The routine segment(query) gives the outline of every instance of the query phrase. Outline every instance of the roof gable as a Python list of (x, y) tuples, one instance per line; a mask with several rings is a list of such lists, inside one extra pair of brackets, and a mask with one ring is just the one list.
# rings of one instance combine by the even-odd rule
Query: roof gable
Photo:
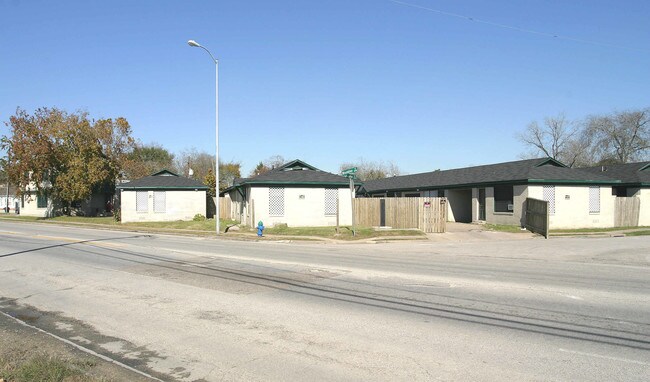
[(296, 159), (281, 166), (273, 169), (265, 173), (249, 178), (236, 179), (234, 186), (247, 185), (287, 185), (328, 186), (344, 186), (349, 184), (349, 180), (342, 176), (323, 171), (303, 161)]
[(281, 166), (276, 169), (279, 170), (288, 171), (297, 170), (307, 170), (320, 171), (320, 170), (298, 159), (296, 159)]
[(546, 166), (549, 165), (557, 167), (569, 168), (565, 165), (559, 161), (553, 158), (547, 158), (535, 166), (536, 167)]
[(178, 177), (179, 175), (170, 171), (166, 169), (164, 169), (162, 170), (152, 174), (151, 176), (174, 176)]

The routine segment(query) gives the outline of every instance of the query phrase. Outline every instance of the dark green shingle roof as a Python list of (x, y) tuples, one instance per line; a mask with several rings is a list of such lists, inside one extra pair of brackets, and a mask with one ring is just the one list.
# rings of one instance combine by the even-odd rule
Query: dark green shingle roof
[(348, 178), (320, 170), (306, 163), (299, 160), (295, 160), (262, 174), (249, 178), (241, 178), (235, 179), (234, 186), (245, 185), (269, 185), (273, 184), (292, 185), (319, 185), (344, 186), (349, 184)]
[(628, 184), (650, 184), (650, 162), (638, 162), (633, 163), (599, 166), (584, 168), (583, 170), (598, 174), (613, 180), (619, 180), (623, 183)]
[(580, 183), (603, 184), (616, 183), (612, 179), (582, 170), (568, 168), (561, 163), (549, 158), (539, 158), (525, 160), (455, 169), (400, 176), (364, 182), (363, 189), (370, 193), (375, 192), (403, 190), (449, 188), (479, 185), (484, 185), (506, 183)]
[(202, 183), (196, 180), (179, 176), (167, 170), (163, 170), (152, 175), (125, 183), (119, 185), (115, 188), (124, 190), (135, 189), (146, 190), (165, 189), (170, 190), (177, 189), (191, 189), (206, 190), (209, 188)]

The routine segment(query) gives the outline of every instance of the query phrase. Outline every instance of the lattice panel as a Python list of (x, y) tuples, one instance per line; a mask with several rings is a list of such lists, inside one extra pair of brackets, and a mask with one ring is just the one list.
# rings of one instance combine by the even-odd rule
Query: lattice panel
[(166, 192), (164, 191), (154, 191), (154, 212), (161, 213), (167, 212), (166, 211)]
[(590, 187), (589, 190), (589, 212), (592, 213), (600, 213), (600, 187)]
[(555, 186), (543, 186), (543, 200), (548, 201), (548, 205), (549, 213), (551, 215), (555, 214)]
[(147, 212), (148, 210), (148, 192), (146, 191), (137, 191), (136, 194), (136, 211), (139, 212)]
[(284, 216), (284, 187), (269, 187), (269, 215), (274, 216)]
[(326, 215), (336, 215), (337, 211), (338, 192), (338, 188), (325, 188), (325, 206), (324, 210)]

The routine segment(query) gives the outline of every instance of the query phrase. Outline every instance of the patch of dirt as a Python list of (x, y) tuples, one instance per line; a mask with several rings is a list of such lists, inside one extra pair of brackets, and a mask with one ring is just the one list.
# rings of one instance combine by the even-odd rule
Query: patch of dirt
[[(22, 325), (4, 314), (0, 314), (0, 378), (3, 377), (4, 368), (10, 363), (14, 365), (23, 363), (36, 358), (48, 358), (61, 360), (70, 365), (84, 365), (82, 377), (73, 380), (84, 381), (126, 381), (143, 382), (152, 380), (112, 363), (86, 353), (72, 346), (29, 327)], [(27, 323), (36, 317), (25, 317)], [(12, 382), (10, 379), (5, 381)]]

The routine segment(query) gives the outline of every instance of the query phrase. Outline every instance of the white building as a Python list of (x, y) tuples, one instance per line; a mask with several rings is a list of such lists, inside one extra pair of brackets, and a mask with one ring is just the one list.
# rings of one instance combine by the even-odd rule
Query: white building
[(235, 179), (235, 184), (221, 193), (232, 203), (231, 212), (231, 219), (250, 226), (256, 226), (260, 220), (266, 227), (278, 224), (286, 224), (291, 227), (312, 226), (336, 226), (338, 218), (339, 225), (352, 225), (352, 199), (354, 192), (350, 190), (347, 178), (320, 170), (300, 160), (295, 160), (268, 172), (254, 177), (243, 179)]
[(206, 215), (207, 195), (208, 187), (198, 181), (180, 176), (169, 171), (164, 170), (152, 175), (126, 183), (121, 184), (116, 187), (120, 194), (121, 223), (149, 221), (163, 221), (192, 220), (196, 214)]

